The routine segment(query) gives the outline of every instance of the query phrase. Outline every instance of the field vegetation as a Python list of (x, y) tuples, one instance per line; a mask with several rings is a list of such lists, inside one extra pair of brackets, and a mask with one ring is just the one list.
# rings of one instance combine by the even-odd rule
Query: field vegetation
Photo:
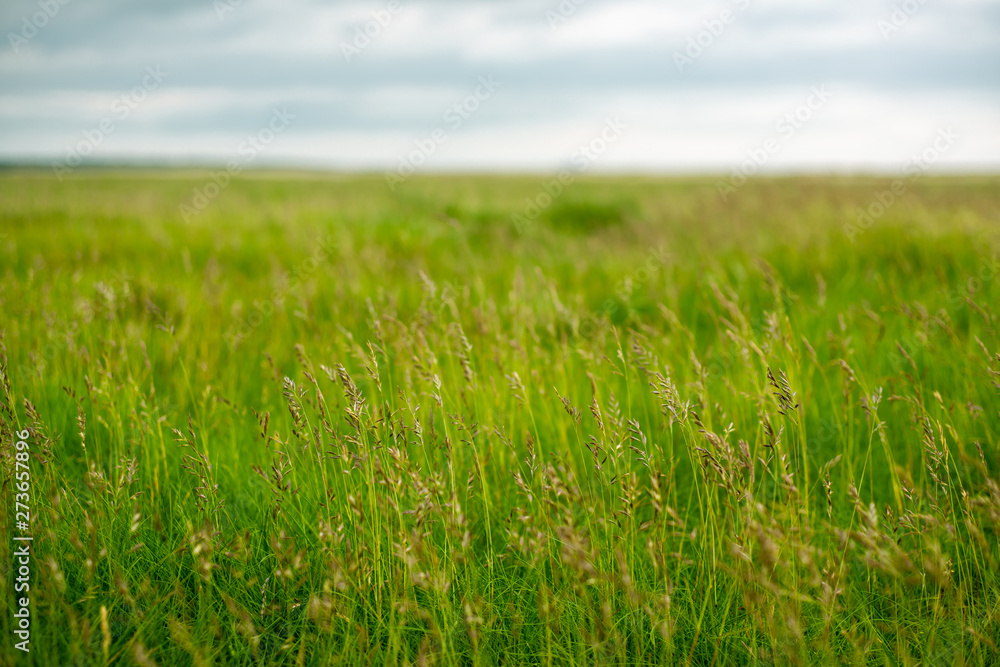
[[(994, 177), (925, 177), (907, 183), (906, 193), (861, 227), (856, 224), (891, 178), (753, 179), (722, 201), (713, 178), (579, 177), (525, 226), (510, 219), (544, 191), (545, 176), (414, 176), (390, 193), (382, 176), (244, 173), (185, 224), (179, 210), (208, 179), (206, 172), (80, 170), (59, 181), (44, 172), (0, 173), (0, 463), (3, 469), (0, 568), (8, 569), (0, 619), (3, 664), (270, 665), (996, 665), (1000, 660), (1000, 180)], [(32, 535), (30, 654), (15, 649), (14, 535)], [(28, 444), (30, 530), (15, 525), (19, 432)]]

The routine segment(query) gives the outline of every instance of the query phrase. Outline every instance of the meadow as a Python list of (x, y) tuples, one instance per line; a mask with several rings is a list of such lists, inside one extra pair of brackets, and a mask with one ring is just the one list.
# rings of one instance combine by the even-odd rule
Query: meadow
[[(715, 178), (579, 177), (552, 197), (549, 176), (413, 176), (390, 190), (382, 176), (267, 172), (242, 173), (193, 212), (181, 212), (209, 182), (207, 171), (77, 170), (58, 180), (48, 171), (0, 171), (0, 457), (3, 470), (0, 567), (8, 572), (0, 606), (0, 663), (32, 665), (972, 665), (1000, 665), (1000, 177), (909, 177), (889, 202), (893, 178), (845, 177), (754, 178), (722, 197)], [(27, 591), (17, 592), (17, 536), (31, 536)], [(18, 649), (20, 599), (29, 596), (30, 652)], [(29, 525), (18, 525), (16, 502), (28, 507)]]

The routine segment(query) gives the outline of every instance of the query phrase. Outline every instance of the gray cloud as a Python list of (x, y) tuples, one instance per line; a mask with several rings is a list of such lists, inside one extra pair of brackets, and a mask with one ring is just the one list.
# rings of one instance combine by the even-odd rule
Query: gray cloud
[[(401, 1), (402, 10), (348, 63), (340, 49), (389, 2), (243, 1), (219, 18), (214, 0), (163, 2), (16, 0), (0, 8), (5, 45), (0, 52), (0, 158), (51, 159), (110, 114), (114, 100), (140, 84), (147, 66), (158, 65), (170, 74), (93, 153), (93, 157), (219, 158), (239, 135), (257, 129), (276, 105), (295, 109), (296, 122), (264, 158), (321, 165), (375, 167), (389, 164), (414, 140), (439, 124), (447, 109), (475, 89), (477, 77), (491, 74), (504, 86), (455, 132), (433, 168), (555, 165), (572, 147), (572, 134), (617, 113), (633, 119), (629, 137), (596, 168), (726, 168), (745, 146), (752, 145), (811, 86), (825, 82), (838, 93), (796, 140), (801, 159), (776, 157), (773, 167), (893, 168), (936, 124), (958, 123), (972, 138), (947, 155), (951, 165), (996, 168), (1000, 162), (1000, 5), (994, 2), (927, 0), (885, 39), (878, 22), (892, 20), (893, 3), (835, 0), (703, 3), (588, 0), (553, 28), (549, 19), (560, 3)], [(728, 8), (736, 18), (681, 72), (673, 59)], [(42, 6), (60, 8), (16, 54), (10, 41)]]

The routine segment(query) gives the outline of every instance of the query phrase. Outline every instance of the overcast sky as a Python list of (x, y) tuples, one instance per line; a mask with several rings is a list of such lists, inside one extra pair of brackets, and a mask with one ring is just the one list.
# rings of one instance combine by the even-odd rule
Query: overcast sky
[[(755, 155), (767, 170), (901, 170), (946, 131), (954, 139), (934, 150), (934, 169), (1000, 169), (1000, 0), (812, 0), (632, 1), (574, 0), (480, 2), (265, 0), (4, 0), (0, 9), (0, 160), (67, 160), (86, 151), (90, 158), (374, 169), (398, 169), (401, 161), (420, 162), (419, 169), (552, 169), (572, 164), (582, 145), (603, 148), (587, 166), (595, 170), (726, 171)], [(606, 132), (607, 122), (618, 122), (619, 134)], [(252, 135), (258, 144), (251, 152), (243, 142)]]

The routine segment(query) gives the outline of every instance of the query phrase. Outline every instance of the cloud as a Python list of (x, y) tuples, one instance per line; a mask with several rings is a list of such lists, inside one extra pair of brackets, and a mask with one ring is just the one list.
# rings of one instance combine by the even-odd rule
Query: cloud
[[(632, 119), (632, 129), (596, 168), (725, 169), (772, 126), (784, 109), (813, 85), (826, 83), (840, 92), (835, 101), (772, 162), (773, 168), (892, 168), (938, 124), (961, 124), (972, 138), (947, 154), (948, 165), (1000, 168), (1000, 5), (983, 0), (925, 1), (899, 28), (884, 36), (878, 22), (893, 20), (893, 4), (848, 0), (726, 0), (713, 3), (586, 0), (552, 26), (560, 2), (438, 2), (399, 0), (400, 8), (350, 63), (341, 46), (387, 13), (388, 1), (346, 2), (244, 0), (220, 17), (210, 0), (157, 1), (70, 0), (16, 54), (9, 44), (0, 53), (0, 159), (51, 159), (109, 113), (113, 101), (139, 84), (146, 66), (161, 66), (171, 74), (94, 152), (95, 158), (220, 159), (238, 137), (255, 129), (275, 105), (296, 109), (297, 121), (262, 159), (342, 167), (381, 167), (441, 121), (442, 114), (487, 74), (505, 83), (443, 147), (429, 168), (543, 168), (557, 164), (587, 128), (616, 113)], [(673, 59), (727, 10), (733, 18), (681, 72)], [(15, 0), (0, 7), (2, 34), (16, 33), (38, 10), (38, 3)]]

